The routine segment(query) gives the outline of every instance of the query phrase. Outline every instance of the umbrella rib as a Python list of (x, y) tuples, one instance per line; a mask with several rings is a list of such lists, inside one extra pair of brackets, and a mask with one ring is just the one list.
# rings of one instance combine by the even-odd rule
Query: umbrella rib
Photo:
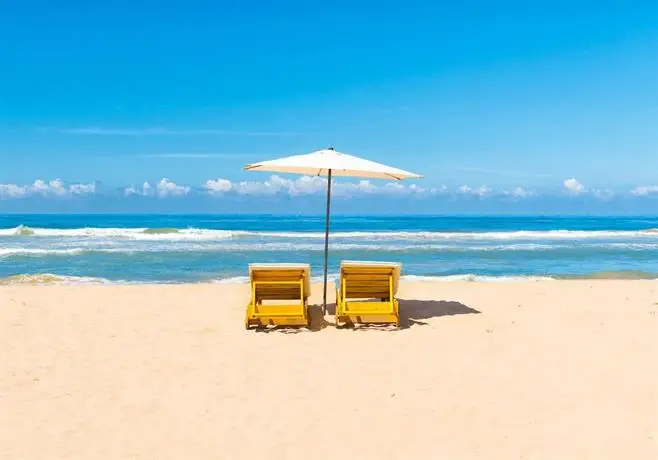
[(402, 180), (402, 178), (396, 176), (389, 173), (387, 173), (385, 174), (397, 180)]

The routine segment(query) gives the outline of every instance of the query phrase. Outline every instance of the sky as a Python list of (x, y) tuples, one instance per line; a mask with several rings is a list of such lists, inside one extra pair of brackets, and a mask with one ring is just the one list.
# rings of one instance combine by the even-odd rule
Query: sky
[(321, 212), (325, 183), (320, 179), (242, 171), (245, 164), (330, 147), (424, 175), (424, 179), (403, 184), (339, 179), (335, 211), (350, 213), (382, 212), (429, 213), (656, 213), (658, 209), (658, 1), (498, 1), (431, 2), (343, 1), (263, 1), (111, 2), (0, 0), (0, 171), (0, 212)]

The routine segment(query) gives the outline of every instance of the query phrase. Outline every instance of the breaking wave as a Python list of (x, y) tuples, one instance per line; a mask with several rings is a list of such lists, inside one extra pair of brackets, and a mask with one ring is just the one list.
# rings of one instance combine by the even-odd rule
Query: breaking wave
[[(86, 245), (77, 241), (66, 245), (60, 244), (56, 247), (0, 247), (0, 259), (11, 257), (70, 256), (93, 254), (122, 254), (126, 255), (148, 253), (219, 253), (226, 252), (241, 253), (250, 252), (321, 252), (325, 249), (322, 243), (287, 243), (283, 242), (271, 243), (246, 243), (242, 244), (224, 243), (220, 244), (206, 243), (186, 243), (164, 242), (145, 245), (125, 244), (109, 245), (101, 243), (97, 245)], [(611, 243), (553, 244), (531, 244), (467, 245), (463, 246), (434, 244), (367, 244), (331, 243), (330, 248), (332, 252), (353, 251), (393, 253), (453, 253), (532, 252), (604, 250), (637, 252), (658, 250), (658, 243)]]
[(112, 282), (103, 278), (92, 277), (74, 276), (60, 275), (49, 273), (40, 273), (36, 274), (22, 274), (14, 275), (0, 279), (0, 285), (44, 285), (63, 284), (68, 285), (91, 284), (112, 284)]
[[(488, 283), (501, 282), (521, 282), (587, 280), (658, 280), (658, 273), (652, 273), (636, 270), (620, 271), (597, 272), (581, 275), (576, 274), (570, 275), (505, 275), (495, 276), (471, 274), (435, 275), (422, 276), (416, 275), (405, 275), (400, 278), (405, 282), (484, 282)], [(180, 281), (135, 281), (113, 280), (97, 277), (74, 276), (49, 273), (36, 273), (34, 274), (21, 274), (0, 278), (0, 286), (7, 285), (31, 285), (35, 286), (50, 285), (75, 285), (148, 284), (180, 284)], [(223, 278), (196, 282), (192, 284), (244, 284), (249, 283), (249, 276), (235, 276)], [(334, 283), (338, 280), (338, 274), (328, 274), (328, 281)], [(311, 277), (312, 283), (323, 283), (322, 275)]]
[(147, 234), (178, 234), (180, 233), (180, 229), (174, 228), (147, 228), (142, 231), (142, 233)]
[(402, 277), (402, 281), (417, 282), (434, 282), (438, 281), (453, 282), (457, 281), (478, 282), (506, 282), (529, 281), (552, 281), (556, 278), (549, 276), (544, 276), (522, 275), (515, 276), (511, 275), (501, 276), (492, 276), (469, 274), (459, 274), (457, 275), (429, 276), (406, 275)]
[[(658, 273), (652, 273), (636, 270), (622, 271), (595, 272), (583, 275), (508, 275), (494, 276), (470, 274), (438, 275), (431, 276), (405, 275), (401, 277), (401, 280), (407, 282), (522, 282), (545, 281), (574, 280), (658, 280)], [(236, 276), (213, 281), (214, 283), (223, 284), (243, 284), (249, 282), (249, 276)], [(323, 276), (315, 276), (311, 278), (313, 283), (323, 283)], [(339, 276), (335, 274), (330, 274), (327, 279), (331, 282), (335, 282)]]
[[(406, 275), (401, 277), (402, 281), (411, 282), (454, 282), (458, 281), (479, 282), (504, 282), (527, 281), (553, 281), (557, 278), (549, 276), (484, 276), (472, 274), (461, 274), (459, 275), (448, 275), (426, 276)], [(243, 284), (249, 282), (249, 276), (237, 276), (212, 281), (218, 284)], [(323, 276), (315, 276), (311, 278), (313, 283), (323, 283)], [(333, 282), (337, 281), (338, 275), (331, 273), (328, 277), (328, 281)]]
[(81, 254), (85, 252), (84, 248), (53, 249), (31, 248), (0, 248), (0, 258), (5, 257), (20, 255), (74, 255)]
[(29, 236), (34, 235), (34, 231), (28, 227), (21, 225), (13, 229), (13, 234), (19, 236)]
[(147, 228), (96, 228), (92, 227), (69, 229), (35, 228), (21, 226), (9, 229), (0, 229), (0, 236), (37, 237), (92, 238), (111, 238), (137, 240), (219, 240), (248, 234), (248, 232), (204, 229)]
[[(324, 239), (324, 232), (289, 232), (243, 231), (190, 228), (183, 229), (173, 228), (96, 228), (92, 227), (71, 229), (33, 228), (21, 225), (14, 228), (0, 230), (0, 236), (39, 237), (113, 238), (139, 240), (221, 240), (231, 238), (245, 237), (307, 239)], [(438, 231), (400, 232), (331, 232), (331, 239), (394, 240), (425, 241), (430, 240), (565, 240), (588, 239), (643, 238), (658, 238), (658, 229), (647, 229), (645, 230), (626, 230), (622, 231), (602, 230), (590, 231), (580, 230), (517, 231), (499, 232), (442, 232)]]
[[(501, 240), (560, 240), (622, 238), (646, 237), (658, 238), (658, 229), (649, 229), (647, 230), (619, 231), (600, 230), (596, 231), (572, 230), (526, 231), (492, 232), (363, 232), (331, 232), (331, 239), (339, 239), (348, 238), (398, 240)], [(324, 233), (280, 232), (261, 232), (257, 235), (267, 236), (266, 235), (284, 238), (324, 238)]]

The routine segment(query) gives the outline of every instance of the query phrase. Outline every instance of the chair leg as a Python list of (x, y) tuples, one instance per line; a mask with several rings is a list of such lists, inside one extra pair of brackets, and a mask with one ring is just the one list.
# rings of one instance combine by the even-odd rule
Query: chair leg
[(306, 324), (306, 328), (310, 328), (311, 326), (311, 321), (310, 316), (308, 310), (308, 304), (307, 299), (303, 299), (303, 314)]
[(394, 311), (396, 318), (396, 325), (399, 329), (400, 325), (400, 318), (399, 307), (399, 303), (397, 299), (393, 298), (393, 303)]
[(336, 287), (336, 294), (335, 299), (336, 297), (335, 306), (335, 326), (339, 328), (339, 313), (340, 293), (338, 287)]
[(250, 328), (249, 319), (251, 308), (251, 302), (247, 307), (245, 317), (245, 329), (247, 329), (248, 330)]

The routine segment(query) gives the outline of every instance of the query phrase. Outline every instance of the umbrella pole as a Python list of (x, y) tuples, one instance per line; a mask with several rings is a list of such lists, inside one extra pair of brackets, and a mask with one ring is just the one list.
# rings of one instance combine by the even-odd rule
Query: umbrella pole
[(324, 258), (324, 282), (323, 305), (323, 311), (326, 315), (327, 307), (327, 288), (328, 266), (328, 245), (330, 222), (330, 206), (331, 192), (332, 174), (332, 170), (329, 168), (328, 173), (327, 199), (326, 206), (326, 222), (325, 235)]

